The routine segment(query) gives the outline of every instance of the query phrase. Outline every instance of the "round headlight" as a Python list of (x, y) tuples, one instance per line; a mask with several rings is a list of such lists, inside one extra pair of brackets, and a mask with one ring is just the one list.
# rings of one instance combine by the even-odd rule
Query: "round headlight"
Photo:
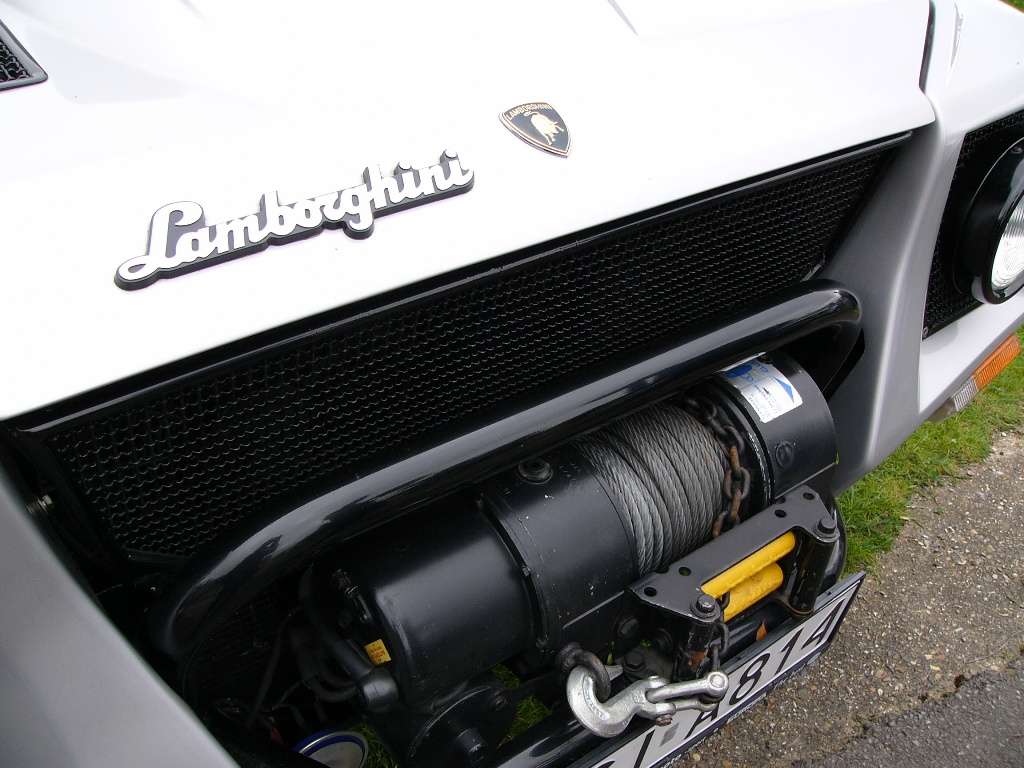
[(1004, 293), (1019, 281), (1024, 271), (1024, 198), (1017, 202), (1003, 232), (993, 258), (990, 281), (994, 291)]
[(991, 303), (999, 303), (1008, 299), (1024, 286), (1024, 140), (1020, 140), (1002, 154), (986, 175), (970, 203), (957, 244), (957, 255), (960, 262), (974, 278), (972, 291), (977, 299)]

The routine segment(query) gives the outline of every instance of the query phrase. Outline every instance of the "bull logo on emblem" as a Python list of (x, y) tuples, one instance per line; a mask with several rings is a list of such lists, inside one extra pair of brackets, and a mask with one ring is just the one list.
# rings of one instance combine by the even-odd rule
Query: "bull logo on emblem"
[(565, 131), (557, 123), (546, 116), (538, 112), (530, 112), (526, 115), (530, 116), (532, 126), (540, 133), (550, 146), (554, 145), (557, 134)]
[(505, 111), (500, 116), (502, 123), (518, 137), (532, 146), (563, 157), (569, 154), (571, 139), (566, 123), (549, 103), (526, 103)]

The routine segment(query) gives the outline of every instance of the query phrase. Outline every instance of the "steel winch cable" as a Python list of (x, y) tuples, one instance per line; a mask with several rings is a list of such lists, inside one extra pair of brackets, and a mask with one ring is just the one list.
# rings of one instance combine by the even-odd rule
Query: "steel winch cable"
[(714, 521), (722, 507), (722, 478), (728, 467), (723, 452), (712, 431), (684, 409), (670, 404), (658, 404), (607, 426), (573, 443), (599, 470), (630, 521), (636, 542), (641, 575), (662, 568), (710, 539)]

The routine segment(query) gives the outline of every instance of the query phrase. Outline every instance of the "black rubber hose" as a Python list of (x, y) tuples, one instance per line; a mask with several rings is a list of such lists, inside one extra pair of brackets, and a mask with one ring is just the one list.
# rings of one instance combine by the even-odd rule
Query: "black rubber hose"
[(329, 660), (324, 654), (324, 650), (321, 643), (320, 647), (314, 643), (313, 654), (313, 658), (319, 677), (328, 685), (338, 689), (346, 688), (355, 682), (350, 679), (343, 677), (334, 673), (328, 666)]
[(309, 633), (308, 628), (294, 628), (290, 634), (291, 644), (297, 666), (302, 677), (302, 683), (320, 700), (326, 702), (340, 702), (348, 700), (355, 696), (359, 690), (354, 682), (349, 681), (336, 690), (330, 690), (323, 686), (320, 680), (319, 671), (311, 649), (312, 638)]
[(276, 633), (271, 655), (264, 673), (260, 687), (251, 707), (245, 725), (246, 729), (251, 729), (267, 695), (276, 670), (282, 648), (285, 630), (289, 622), (298, 614), (300, 609), (294, 607), (283, 619)]
[(311, 588), (312, 572), (307, 570), (300, 581), (299, 598), (306, 616), (320, 640), (342, 668), (356, 682), (373, 672), (374, 667), (368, 658), (355, 649), (352, 645), (340, 637), (327, 625), (311, 597)]

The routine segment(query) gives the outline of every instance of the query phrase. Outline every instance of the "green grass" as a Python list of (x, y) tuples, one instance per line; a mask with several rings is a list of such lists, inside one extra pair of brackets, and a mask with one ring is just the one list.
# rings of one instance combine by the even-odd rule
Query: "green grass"
[[(960, 414), (938, 425), (927, 423), (916, 432), (880, 466), (841, 496), (839, 503), (849, 530), (847, 571), (870, 567), (881, 553), (889, 550), (907, 517), (906, 510), (912, 496), (927, 486), (956, 476), (964, 465), (981, 461), (989, 454), (991, 433), (1017, 426), (1024, 418), (1024, 362), (1019, 356)], [(1011, 6), (1024, 11), (1024, 0), (1005, 0)], [(1017, 336), (1024, 342), (1021, 330)]]
[[(912, 496), (930, 485), (957, 478), (965, 466), (983, 460), (990, 452), (990, 440), (995, 432), (1017, 427), (1024, 419), (1024, 357), (1018, 357), (986, 387), (962, 413), (940, 424), (925, 423), (879, 467), (840, 496), (839, 505), (847, 524), (849, 549), (847, 571), (871, 568), (880, 554), (890, 549), (903, 524), (908, 520), (907, 507)], [(1018, 336), (1024, 343), (1024, 331), (1018, 331)]]
[[(938, 425), (927, 423), (916, 432), (879, 467), (841, 496), (839, 503), (849, 530), (847, 571), (870, 567), (881, 553), (889, 550), (907, 517), (907, 505), (913, 495), (929, 485), (951, 478), (955, 479), (963, 466), (981, 461), (989, 454), (991, 433), (1016, 427), (1024, 418), (1024, 361), (1019, 357), (986, 388), (964, 412)], [(1006, 0), (1011, 6), (1024, 11), (1024, 0)], [(1021, 330), (1017, 336), (1024, 342)]]
[(368, 744), (368, 752), (363, 768), (398, 768), (397, 762), (389, 755), (375, 735), (366, 725), (360, 725), (352, 729), (361, 733), (366, 737)]
[[(548, 715), (551, 711), (538, 699), (532, 696), (524, 699), (517, 704), (516, 715), (510, 730), (503, 743), (514, 738)], [(513, 689), (519, 686), (521, 682), (518, 677), (504, 666), (499, 666), (491, 671), (509, 688)]]

